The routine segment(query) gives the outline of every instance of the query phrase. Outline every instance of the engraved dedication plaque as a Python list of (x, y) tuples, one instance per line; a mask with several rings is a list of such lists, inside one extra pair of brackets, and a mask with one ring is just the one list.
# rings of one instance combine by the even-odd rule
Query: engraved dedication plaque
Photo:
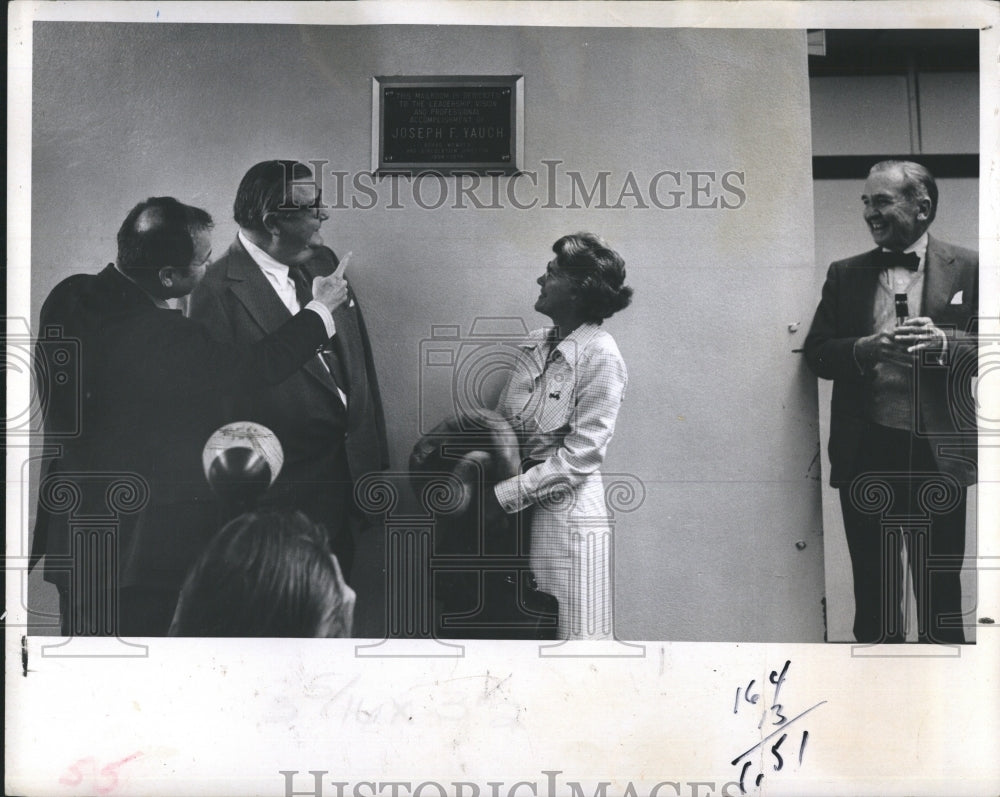
[(465, 172), (517, 172), (523, 160), (523, 76), (422, 76), (418, 77), (373, 77), (372, 170), (380, 174), (431, 171), (444, 173)]

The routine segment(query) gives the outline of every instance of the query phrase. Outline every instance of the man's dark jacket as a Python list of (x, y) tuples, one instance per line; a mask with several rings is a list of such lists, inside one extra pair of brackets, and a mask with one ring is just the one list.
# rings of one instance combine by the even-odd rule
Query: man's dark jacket
[(177, 311), (159, 308), (148, 295), (110, 265), (97, 275), (74, 275), (57, 285), (43, 304), (40, 317), (40, 335), (68, 339), (75, 360), (61, 371), (80, 375), (64, 381), (42, 374), (39, 385), (45, 410), (46, 441), (60, 453), (46, 467), (40, 484), (39, 507), (32, 549), (33, 562), (46, 554), (45, 579), (67, 585), (72, 526), (115, 523), (113, 509), (117, 508), (118, 587), (132, 586), (176, 588), (212, 532), (217, 510), (203, 474), (201, 456), (203, 446), (220, 421), (216, 410), (221, 392), (281, 381), (299, 368), (325, 340), (325, 326), (313, 311), (302, 311), (292, 321), (253, 346), (219, 343), (203, 326)]
[[(388, 467), (388, 450), (382, 405), (370, 343), (360, 310), (352, 291), (350, 301), (333, 310), (336, 328), (335, 345), (348, 378), (346, 414), (333, 378), (318, 356), (312, 358), (282, 383), (253, 391), (229, 391), (225, 411), (230, 419), (254, 421), (271, 428), (283, 446), (285, 465), (270, 494), (288, 502), (334, 529), (343, 523), (338, 515), (347, 509), (341, 497), (362, 475)], [(209, 267), (205, 277), (191, 296), (191, 316), (207, 325), (217, 340), (246, 344), (258, 341), (285, 322), (291, 315), (259, 267), (237, 237), (227, 252)], [(317, 247), (312, 259), (302, 267), (309, 280), (333, 272), (338, 264), (336, 255), (326, 247)]]
[[(976, 328), (978, 301), (978, 254), (972, 251), (948, 244), (929, 236), (924, 271), (921, 315), (930, 318), (948, 336), (947, 353), (941, 363), (936, 355), (925, 352), (914, 358), (915, 412), (915, 433), (928, 439), (940, 470), (957, 478), (961, 484), (973, 484), (976, 477), (976, 417), (971, 385), (977, 369)], [(807, 363), (819, 377), (834, 380), (831, 408), (829, 451), (831, 465), (830, 484), (835, 487), (847, 486), (858, 474), (857, 454), (867, 425), (866, 412), (872, 386), (872, 371), (860, 372), (853, 351), (856, 339), (873, 334), (873, 307), (881, 269), (874, 250), (831, 264), (804, 348)]]

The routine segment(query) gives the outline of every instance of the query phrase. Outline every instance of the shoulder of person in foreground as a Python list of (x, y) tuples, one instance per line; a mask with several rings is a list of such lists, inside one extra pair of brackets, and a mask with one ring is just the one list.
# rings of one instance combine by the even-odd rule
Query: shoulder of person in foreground
[(72, 275), (65, 278), (58, 283), (51, 289), (43, 303), (41, 311), (42, 316), (67, 305), (79, 302), (93, 302), (100, 298), (98, 275), (86, 273)]

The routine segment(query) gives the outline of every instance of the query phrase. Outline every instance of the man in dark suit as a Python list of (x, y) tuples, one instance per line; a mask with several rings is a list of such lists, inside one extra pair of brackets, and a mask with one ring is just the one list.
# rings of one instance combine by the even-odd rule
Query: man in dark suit
[[(268, 495), (270, 506), (299, 509), (331, 530), (345, 529), (330, 540), (346, 578), (350, 579), (355, 531), (362, 524), (352, 496), (354, 482), (367, 473), (389, 466), (384, 419), (370, 344), (354, 293), (334, 314), (336, 330), (328, 345), (286, 381), (263, 390), (231, 393), (226, 409), (229, 419), (257, 421), (273, 430), (282, 444), (286, 464)], [(309, 279), (335, 271), (340, 261), (323, 243), (319, 227), (329, 218), (310, 167), (291, 160), (273, 160), (255, 164), (242, 179), (234, 204), (234, 217), (240, 228), (236, 239), (224, 256), (211, 265), (191, 300), (191, 316), (203, 322), (221, 341), (254, 342), (276, 329), (308, 299)]]
[(966, 487), (976, 479), (976, 433), (971, 384), (976, 368), (975, 327), (978, 297), (978, 255), (974, 252), (936, 240), (927, 231), (935, 216), (938, 194), (934, 179), (922, 165), (903, 161), (885, 161), (872, 166), (863, 192), (864, 218), (878, 248), (831, 265), (804, 349), (807, 362), (819, 377), (834, 380), (830, 427), (831, 486), (838, 487), (854, 578), (855, 611), (854, 634), (859, 643), (900, 642), (906, 640), (900, 607), (904, 597), (899, 553), (905, 544), (918, 610), (918, 635), (921, 642), (963, 643), (960, 573), (965, 547)]
[[(45, 578), (58, 587), (63, 634), (153, 636), (167, 634), (182, 578), (216, 528), (214, 504), (201, 469), (201, 449), (220, 420), (212, 411), (222, 391), (282, 381), (314, 355), (333, 329), (332, 311), (347, 300), (346, 282), (334, 275), (315, 282), (316, 301), (254, 346), (219, 343), (199, 324), (168, 307), (167, 300), (187, 295), (204, 275), (211, 248), (211, 216), (168, 196), (140, 202), (127, 216), (118, 233), (118, 260), (96, 275), (73, 275), (52, 289), (40, 312), (41, 330), (77, 342), (79, 385), (56, 378), (40, 379), (47, 443), (62, 449), (46, 469), (39, 488), (39, 508), (32, 548), (32, 565), (45, 555)], [(60, 439), (57, 432), (71, 427), (78, 412), (78, 433)]]

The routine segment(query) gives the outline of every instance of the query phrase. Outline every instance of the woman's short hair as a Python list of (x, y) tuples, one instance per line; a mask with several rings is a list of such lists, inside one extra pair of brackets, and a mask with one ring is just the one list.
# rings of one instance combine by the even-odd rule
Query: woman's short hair
[(580, 232), (575, 234), (563, 236), (555, 242), (552, 248), (556, 255), (556, 266), (576, 284), (582, 299), (582, 311), (587, 322), (599, 323), (630, 304), (633, 292), (632, 288), (624, 285), (626, 273), (624, 260), (617, 252), (611, 249), (603, 239), (592, 233)]
[[(329, 624), (332, 616), (340, 616), (344, 609), (342, 581), (327, 544), (324, 530), (298, 511), (246, 513), (226, 524), (210, 542), (191, 570), (182, 589), (170, 634), (174, 636), (261, 637), (312, 637)], [(344, 636), (349, 618), (344, 618), (342, 632), (327, 635)]]

